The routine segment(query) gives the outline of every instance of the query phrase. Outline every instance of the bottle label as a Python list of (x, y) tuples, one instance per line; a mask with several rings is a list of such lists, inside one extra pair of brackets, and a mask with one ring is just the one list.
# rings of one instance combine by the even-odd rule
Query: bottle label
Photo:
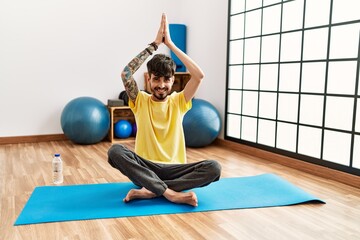
[(53, 172), (62, 172), (62, 166), (61, 162), (54, 162), (53, 165)]
[(58, 159), (54, 159), (52, 163), (53, 173), (53, 181), (55, 184), (59, 184), (63, 182), (62, 165), (62, 161)]

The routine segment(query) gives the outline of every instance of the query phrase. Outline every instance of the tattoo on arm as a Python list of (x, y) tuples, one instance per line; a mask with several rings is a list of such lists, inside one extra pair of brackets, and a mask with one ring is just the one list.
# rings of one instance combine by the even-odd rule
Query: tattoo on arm
[(133, 75), (139, 68), (150, 55), (150, 53), (152, 54), (155, 50), (153, 46), (149, 46), (144, 50), (137, 55), (134, 59), (132, 59), (124, 69), (121, 75), (124, 86), (127, 93), (130, 99), (134, 102), (135, 102), (137, 95), (139, 91), (137, 84), (133, 77)]

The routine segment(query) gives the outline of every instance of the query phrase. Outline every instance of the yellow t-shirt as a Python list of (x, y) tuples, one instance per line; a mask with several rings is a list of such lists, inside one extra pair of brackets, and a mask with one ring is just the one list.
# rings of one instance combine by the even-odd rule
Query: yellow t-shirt
[(156, 102), (151, 99), (151, 95), (143, 91), (139, 91), (135, 104), (130, 99), (129, 105), (133, 112), (137, 123), (137, 132), (135, 146), (135, 153), (148, 160), (164, 163), (186, 163), (186, 155), (185, 140), (182, 123), (185, 113), (193, 106), (191, 101), (186, 102), (183, 92), (173, 92), (165, 102)]

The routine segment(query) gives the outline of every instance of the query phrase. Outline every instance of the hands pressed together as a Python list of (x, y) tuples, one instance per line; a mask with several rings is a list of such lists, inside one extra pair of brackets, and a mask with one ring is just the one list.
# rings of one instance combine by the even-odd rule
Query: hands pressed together
[(161, 19), (161, 23), (154, 42), (159, 46), (162, 42), (163, 43), (168, 47), (171, 48), (173, 45), (173, 43), (170, 36), (169, 26), (166, 15), (167, 14), (163, 13)]
[(158, 46), (163, 43), (174, 53), (185, 66), (187, 70), (190, 74), (191, 78), (184, 88), (183, 92), (186, 102), (190, 101), (194, 97), (196, 92), (199, 87), (201, 82), (204, 77), (204, 73), (200, 67), (185, 53), (175, 45), (172, 41), (170, 36), (169, 25), (167, 19), (166, 14), (162, 13), (161, 23), (154, 42), (149, 45), (155, 44)]

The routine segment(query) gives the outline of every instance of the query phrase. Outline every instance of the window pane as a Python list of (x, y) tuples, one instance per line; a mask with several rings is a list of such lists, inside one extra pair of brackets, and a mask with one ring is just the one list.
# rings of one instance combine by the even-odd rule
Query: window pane
[(325, 130), (324, 135), (324, 145), (323, 156), (324, 160), (326, 160), (344, 165), (349, 165), (350, 157), (350, 151), (351, 135), (349, 134), (333, 131), (331, 131)]
[(272, 36), (267, 36), (262, 38), (261, 60), (261, 62), (278, 62), (279, 60), (279, 42), (280, 38), (279, 35), (270, 35)]
[(296, 151), (296, 138), (297, 126), (294, 124), (280, 123), (279, 121), (277, 131), (277, 148), (278, 148), (294, 152)]
[(331, 33), (330, 48), (330, 59), (339, 58), (356, 58), (358, 54), (359, 37), (360, 25), (359, 23), (355, 24), (345, 25), (340, 26), (332, 27)]
[(260, 92), (260, 96), (259, 113), (259, 117), (266, 118), (275, 119), (276, 117), (276, 113), (277, 97), (277, 93), (274, 93)]
[(317, 158), (320, 158), (321, 151), (321, 147), (322, 131), (321, 129), (314, 128), (302, 126), (300, 126), (299, 129), (299, 134), (298, 153)]
[(267, 6), (278, 3), (282, 2), (282, 0), (264, 0), (263, 2), (263, 6)]
[(331, 128), (339, 129), (344, 130), (349, 130), (349, 132), (352, 128), (353, 110), (353, 105), (354, 101), (353, 98), (337, 97), (327, 97), (326, 100), (326, 111), (325, 126)]
[(299, 92), (299, 88), (300, 68), (300, 64), (298, 63), (293, 63), (291, 64), (281, 64), (280, 67), (280, 75), (279, 90), (282, 91)]
[(275, 121), (261, 120), (260, 118), (259, 122), (258, 141), (258, 143), (266, 145), (273, 147), (275, 146)]
[(262, 6), (262, 0), (251, 0), (249, 1), (250, 0), (246, 1), (246, 9), (247, 11), (252, 9), (259, 8)]
[(330, 14), (330, 0), (313, 0), (311, 1), (306, 1), (305, 22), (305, 27), (309, 27), (325, 25), (329, 24)]
[(353, 167), (356, 168), (360, 169), (360, 137), (359, 135), (355, 135), (354, 143), (353, 158)]
[(298, 108), (298, 94), (281, 94), (280, 92), (279, 96), (278, 111), (278, 119), (280, 120), (293, 122), (297, 122)]
[(231, 3), (231, 12), (230, 10), (231, 14), (233, 14), (243, 12), (245, 11), (245, 0), (232, 0)]
[(240, 14), (238, 15), (232, 16), (230, 19), (231, 23), (230, 24), (230, 39), (243, 38), (244, 36), (244, 14)]
[(324, 97), (322, 96), (302, 95), (301, 94), (300, 111), (300, 123), (318, 126), (322, 126), (323, 117)]
[(275, 91), (277, 90), (278, 80), (278, 64), (265, 64), (261, 65), (261, 74), (260, 89), (263, 90), (271, 90)]
[(245, 58), (244, 63), (257, 63), (259, 62), (260, 54), (260, 38), (252, 38), (250, 39), (246, 39), (245, 42)]
[(360, 19), (359, 13), (360, 5), (360, 1), (358, 0), (333, 0), (333, 13), (332, 22), (334, 23), (347, 21), (356, 20)]
[(281, 10), (281, 6), (279, 5), (274, 5), (276, 6), (268, 7), (263, 9), (263, 25), (262, 34), (277, 33), (280, 31), (280, 24)]
[(328, 88), (327, 92), (329, 93), (348, 94), (355, 94), (356, 67), (357, 63), (354, 61), (350, 61), (352, 62), (345, 61), (347, 62), (330, 62), (329, 64), (328, 81)]
[(302, 70), (302, 80), (301, 91), (303, 92), (320, 93), (324, 93), (325, 80), (326, 64), (327, 63), (322, 62), (319, 62), (315, 63), (303, 63)]
[(279, 150), (282, 149), (296, 155), (301, 159), (305, 156), (349, 166), (351, 158), (353, 168), (360, 172), (360, 83), (357, 86), (359, 66), (358, 61), (360, 34), (360, 0), (230, 0), (228, 55), (226, 136), (241, 139)]
[(298, 61), (300, 60), (301, 48), (302, 33), (300, 32), (294, 32), (290, 33), (287, 33), (282, 35), (281, 46), (281, 61)]
[(257, 124), (257, 120), (256, 118), (242, 117), (242, 124), (241, 135), (241, 139), (253, 142), (256, 142)]
[(235, 138), (240, 139), (240, 127), (241, 121), (240, 116), (236, 115), (228, 114), (227, 117), (227, 135)]
[(245, 15), (246, 26), (245, 31), (245, 37), (258, 36), (260, 35), (261, 31), (261, 10), (254, 10), (256, 11), (247, 12)]
[(283, 9), (282, 30), (284, 31), (298, 29), (302, 28), (303, 16), (303, 8), (304, 4), (303, 0), (298, 0), (289, 2), (283, 4)]
[(244, 84), (243, 88), (246, 89), (252, 89), (256, 90), (258, 89), (259, 75), (259, 65), (245, 65), (244, 68)]
[(229, 82), (229, 88), (236, 89), (241, 89), (242, 87), (242, 66), (238, 66), (240, 65), (236, 66), (229, 66), (229, 77), (228, 75)]
[(320, 29), (308, 30), (304, 32), (304, 42), (303, 59), (306, 60), (314, 60), (325, 59), (327, 58), (327, 54), (328, 32), (328, 28), (322, 28)]
[(231, 41), (229, 44), (229, 64), (239, 64), (243, 63), (243, 40), (238, 40), (236, 41)]
[(233, 113), (241, 114), (241, 97), (242, 93), (241, 91), (229, 90), (228, 93), (228, 112)]
[(244, 115), (257, 116), (258, 100), (258, 92), (254, 92), (244, 91), (243, 94), (243, 112), (242, 112)]

